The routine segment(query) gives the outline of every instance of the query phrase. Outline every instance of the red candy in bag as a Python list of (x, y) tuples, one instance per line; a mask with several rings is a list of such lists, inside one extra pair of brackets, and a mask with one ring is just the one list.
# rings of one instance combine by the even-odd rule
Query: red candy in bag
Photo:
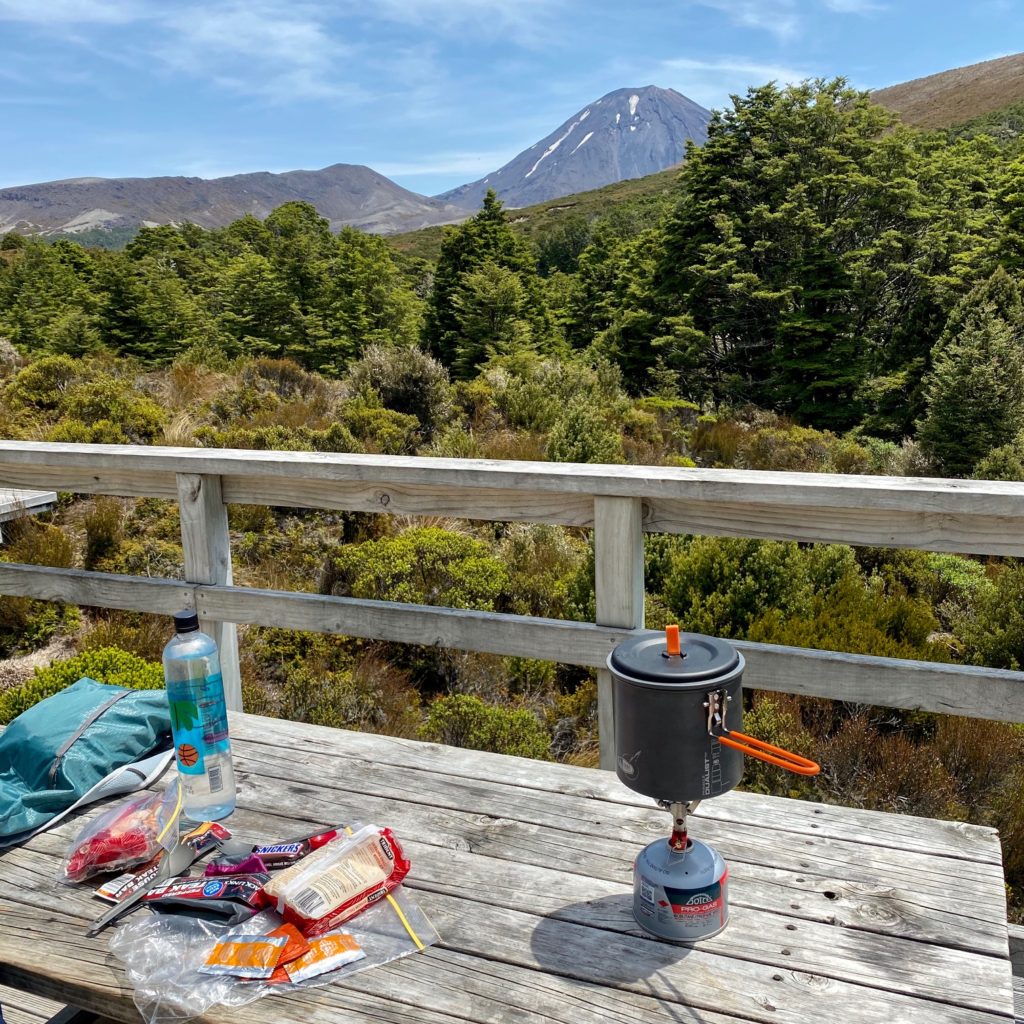
[(173, 785), (164, 793), (143, 793), (110, 809), (85, 827), (72, 844), (60, 869), (59, 880), (63, 882), (80, 882), (98, 874), (118, 872), (149, 860), (174, 843), (176, 836), (175, 824), (180, 810), (180, 798), (177, 785)]

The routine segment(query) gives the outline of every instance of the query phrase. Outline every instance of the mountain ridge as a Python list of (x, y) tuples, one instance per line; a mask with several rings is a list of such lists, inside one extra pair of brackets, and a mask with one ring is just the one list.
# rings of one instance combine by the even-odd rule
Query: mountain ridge
[(1024, 100), (1024, 53), (1018, 53), (939, 72), (873, 91), (872, 99), (900, 115), (907, 124), (922, 128), (949, 128)]
[(477, 209), (488, 189), (493, 189), (506, 205), (515, 209), (662, 171), (681, 162), (688, 138), (701, 145), (705, 141), (710, 112), (675, 90), (646, 86), (614, 90), (580, 109), (548, 135), (487, 176), (435, 195), (438, 200)]
[(464, 219), (465, 210), (405, 189), (369, 167), (339, 163), (317, 170), (295, 170), (278, 173), (259, 171), (208, 179), (182, 176), (106, 178), (80, 177), (0, 189), (0, 231), (16, 229), (25, 233), (68, 234), (99, 227), (106, 229), (190, 221), (205, 227), (220, 227), (248, 213), (262, 218), (286, 201), (298, 200), (310, 201), (336, 230), (347, 225), (381, 233), (412, 230), (420, 227)]

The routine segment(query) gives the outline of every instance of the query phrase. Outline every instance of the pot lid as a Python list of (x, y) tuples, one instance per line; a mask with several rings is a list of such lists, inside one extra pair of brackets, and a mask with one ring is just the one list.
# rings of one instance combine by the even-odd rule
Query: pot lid
[(609, 657), (609, 665), (612, 670), (637, 682), (648, 682), (658, 685), (677, 683), (681, 685), (708, 680), (713, 680), (729, 674), (740, 665), (740, 655), (727, 640), (696, 634), (680, 633), (678, 626), (668, 626), (665, 631), (651, 631), (640, 634), (616, 646)]

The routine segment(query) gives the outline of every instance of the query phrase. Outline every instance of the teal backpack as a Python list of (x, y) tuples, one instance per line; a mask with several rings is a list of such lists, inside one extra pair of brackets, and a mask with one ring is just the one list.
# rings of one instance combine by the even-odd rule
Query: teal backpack
[(102, 798), (136, 790), (154, 782), (173, 758), (167, 700), (165, 690), (135, 690), (104, 684), (83, 676), (79, 681), (23, 712), (0, 735), (0, 848), (22, 842), (37, 832), (55, 824), (73, 810)]

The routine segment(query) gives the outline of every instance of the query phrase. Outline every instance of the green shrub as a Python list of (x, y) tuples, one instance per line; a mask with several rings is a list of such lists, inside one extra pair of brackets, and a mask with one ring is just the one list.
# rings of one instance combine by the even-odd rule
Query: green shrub
[(968, 648), (968, 661), (977, 665), (1018, 670), (1024, 667), (1024, 565), (1012, 562), (1005, 565), (995, 578), (993, 586), (983, 589), (977, 594), (973, 608), (964, 608), (954, 617), (954, 630)]
[(466, 535), (433, 527), (411, 529), (397, 536), (338, 548), (328, 559), (320, 592), (380, 600), (494, 611), (495, 603), (508, 587), (509, 575), (504, 564), (492, 555), (485, 544)]
[(131, 439), (117, 424), (105, 419), (101, 420), (89, 425), (73, 419), (63, 421), (51, 429), (46, 436), (46, 441), (66, 443), (120, 444), (130, 443)]
[(70, 385), (60, 398), (58, 408), (63, 416), (90, 426), (106, 423), (116, 424), (132, 442), (149, 444), (159, 435), (165, 418), (163, 409), (151, 399), (136, 390), (125, 380), (103, 375), (95, 380)]
[(326, 392), (326, 384), (322, 377), (307, 372), (293, 360), (283, 359), (259, 358), (244, 366), (241, 375), (242, 384), (272, 391), (281, 401), (288, 401), (296, 398), (307, 399)]
[(809, 597), (806, 561), (796, 543), (730, 538), (695, 537), (673, 551), (665, 583), (664, 598), (685, 630), (726, 637), (741, 637), (764, 609), (776, 609), (786, 617), (806, 608)]
[(418, 348), (380, 345), (370, 345), (364, 351), (361, 359), (349, 368), (348, 377), (355, 393), (376, 392), (386, 409), (415, 418), (428, 441), (446, 422), (451, 412), (451, 388), (447, 371), (440, 362)]
[(509, 598), (507, 610), (519, 614), (551, 618), (569, 618), (576, 577), (587, 561), (588, 550), (586, 542), (560, 527), (542, 524), (513, 524), (506, 528), (496, 551), (509, 570)]
[[(758, 693), (752, 695), (750, 709), (744, 713), (743, 732), (766, 742), (804, 756), (815, 757), (817, 743), (815, 739), (802, 725), (799, 700), (786, 695)], [(742, 788), (747, 791), (792, 797), (810, 797), (814, 795), (814, 783), (807, 777), (799, 776), (755, 758), (749, 757), (745, 759)]]
[[(45, 645), (55, 636), (73, 627), (79, 620), (78, 610), (70, 606), (16, 596), (0, 597), (0, 658), (19, 652), (29, 652)], [(0, 550), (0, 559), (11, 562), (67, 568), (74, 565), (74, 549), (69, 537), (57, 527), (39, 522), (32, 518), (23, 518), (7, 525), (7, 547)]]
[(690, 434), (689, 445), (690, 449), (701, 465), (715, 467), (730, 467), (735, 465), (740, 446), (746, 437), (747, 429), (742, 424), (729, 420), (719, 420), (712, 416), (701, 417)]
[(55, 355), (36, 360), (18, 372), (5, 391), (5, 397), (16, 406), (27, 406), (43, 410), (52, 410), (57, 408), (63, 396), (69, 387), (86, 376), (82, 361), (67, 355)]
[(427, 719), (420, 731), (421, 739), (473, 749), (545, 760), (549, 759), (550, 736), (536, 717), (525, 709), (490, 706), (475, 696), (456, 694), (438, 698), (430, 706)]
[(136, 689), (160, 689), (165, 686), (161, 664), (146, 661), (125, 651), (115, 648), (103, 648), (86, 652), (37, 670), (33, 678), (23, 685), (0, 694), (0, 724), (6, 724), (23, 711), (86, 676), (100, 682)]
[(367, 392), (342, 404), (340, 411), (341, 420), (355, 438), (364, 444), (368, 450), (385, 454), (412, 454), (420, 440), (419, 422), (415, 416), (403, 414), (383, 407), (378, 396), (372, 392)]
[(123, 525), (124, 511), (121, 504), (115, 497), (101, 496), (96, 499), (92, 509), (85, 514), (82, 521), (86, 537), (85, 542), (84, 567), (91, 570), (102, 559), (114, 553), (120, 544), (123, 537)]
[(103, 571), (129, 575), (184, 580), (184, 557), (180, 543), (162, 540), (154, 537), (144, 537), (138, 540), (134, 539), (125, 540), (113, 555), (102, 560), (98, 565)]
[(550, 461), (578, 463), (621, 463), (623, 459), (622, 437), (619, 429), (610, 423), (608, 410), (585, 399), (573, 403), (555, 423), (547, 443), (546, 456)]

